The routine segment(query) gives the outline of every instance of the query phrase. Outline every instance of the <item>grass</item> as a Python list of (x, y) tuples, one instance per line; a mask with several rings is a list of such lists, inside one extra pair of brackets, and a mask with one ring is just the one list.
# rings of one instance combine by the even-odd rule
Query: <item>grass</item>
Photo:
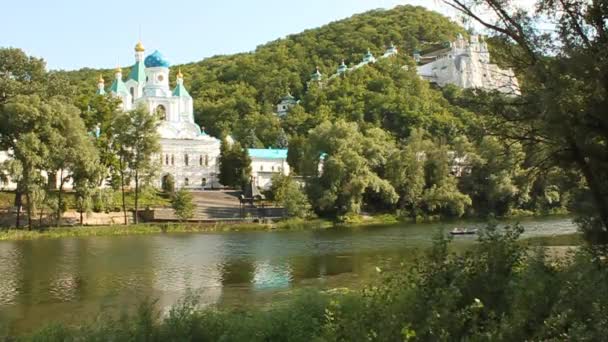
[(288, 219), (274, 223), (236, 222), (198, 223), (161, 223), (129, 225), (69, 227), (60, 227), (29, 231), (25, 229), (16, 229), (0, 230), (0, 241), (19, 240), (53, 239), (73, 237), (100, 236), (116, 236), (157, 234), (166, 233), (188, 233), (211, 232), (244, 231), (294, 230), (307, 229), (319, 229), (331, 227), (331, 221), (316, 220)]
[(557, 235), (549, 236), (542, 236), (526, 238), (521, 240), (524, 243), (530, 246), (579, 246), (584, 244), (584, 240), (582, 234), (578, 233), (572, 233), (570, 234)]

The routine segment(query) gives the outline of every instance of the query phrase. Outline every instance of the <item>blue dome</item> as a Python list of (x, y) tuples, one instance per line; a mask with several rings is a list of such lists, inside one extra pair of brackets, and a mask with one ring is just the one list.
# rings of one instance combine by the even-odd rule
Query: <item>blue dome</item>
[(168, 68), (170, 65), (169, 61), (165, 59), (163, 55), (157, 50), (154, 51), (154, 52), (146, 57), (144, 61), (144, 65), (149, 68), (152, 67), (164, 67)]

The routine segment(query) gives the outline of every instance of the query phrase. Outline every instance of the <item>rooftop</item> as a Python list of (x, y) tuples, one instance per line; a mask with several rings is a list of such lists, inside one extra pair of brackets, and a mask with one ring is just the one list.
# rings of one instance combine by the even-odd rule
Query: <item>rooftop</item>
[(248, 153), (251, 158), (272, 159), (286, 159), (287, 157), (288, 150), (286, 149), (248, 149)]

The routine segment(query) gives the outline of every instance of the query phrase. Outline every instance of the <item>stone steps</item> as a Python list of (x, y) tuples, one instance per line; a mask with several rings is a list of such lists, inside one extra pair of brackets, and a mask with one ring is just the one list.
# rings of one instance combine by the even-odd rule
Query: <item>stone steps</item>
[[(233, 191), (195, 191), (191, 193), (193, 197), (193, 202), (196, 207), (192, 221), (230, 221), (241, 220), (245, 218), (279, 218), (284, 216), (284, 209), (272, 207), (264, 208), (241, 208), (238, 196), (241, 193)], [(154, 210), (151, 218), (155, 221), (174, 221), (178, 220), (171, 208), (160, 208)]]

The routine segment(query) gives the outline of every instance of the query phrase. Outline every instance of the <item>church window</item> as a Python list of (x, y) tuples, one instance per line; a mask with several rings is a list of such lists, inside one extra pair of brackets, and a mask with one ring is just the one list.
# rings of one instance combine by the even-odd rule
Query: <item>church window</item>
[(188, 154), (185, 154), (184, 157), (184, 164), (187, 166), (189, 166), (189, 158)]
[(133, 103), (135, 99), (134, 88), (135, 87), (131, 87), (130, 90), (131, 97), (132, 103)]
[(263, 165), (260, 165), (260, 171), (263, 171)]
[(209, 165), (209, 160), (208, 155), (205, 155), (205, 167), (208, 167)]
[(163, 79), (163, 75), (158, 75), (157, 79), (158, 79), (159, 82), (162, 82), (164, 78)]
[(174, 155), (171, 155), (171, 165), (174, 165)]
[(203, 164), (203, 157), (201, 154), (199, 157), (199, 166), (202, 166)]
[(155, 111), (160, 121), (161, 120), (166, 120), (166, 108), (162, 105), (158, 105)]
[(189, 184), (189, 179), (187, 178), (185, 178), (184, 183), (185, 186), (188, 186)]
[(169, 156), (167, 153), (165, 156), (165, 165), (169, 165)]
[(203, 187), (205, 187), (207, 184), (207, 180), (206, 178), (202, 178), (201, 185)]
[(273, 172), (275, 171), (275, 167), (273, 165), (271, 168), (272, 173)]

